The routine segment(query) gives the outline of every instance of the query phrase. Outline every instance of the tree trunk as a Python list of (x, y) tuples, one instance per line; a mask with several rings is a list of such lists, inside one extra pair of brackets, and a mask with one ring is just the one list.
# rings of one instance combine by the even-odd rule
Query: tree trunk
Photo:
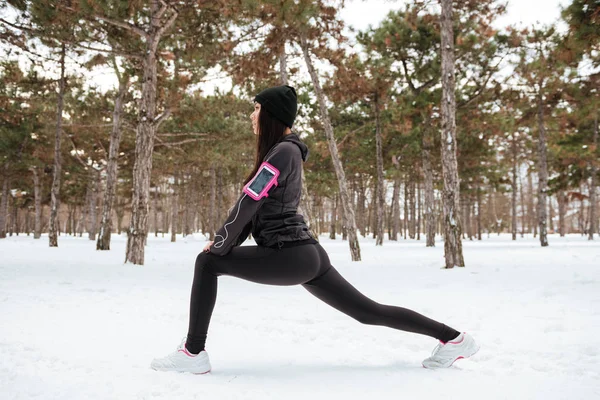
[(216, 170), (214, 164), (211, 164), (210, 173), (210, 192), (209, 217), (210, 225), (209, 240), (214, 242), (215, 233), (217, 229), (217, 220), (216, 211), (217, 207), (216, 200), (216, 189), (217, 185)]
[(546, 139), (544, 123), (542, 96), (540, 92), (538, 95), (538, 126), (539, 130), (538, 147), (538, 215), (539, 235), (540, 243), (542, 247), (548, 246), (547, 231), (546, 232), (547, 220), (547, 212), (546, 208), (547, 202), (547, 185), (548, 179), (546, 147)]
[[(579, 219), (580, 231), (582, 236), (585, 235), (586, 231), (585, 209), (584, 205), (584, 201), (583, 197), (580, 197), (580, 208)], [(579, 187), (579, 191), (583, 196), (583, 188), (581, 183)]]
[(34, 188), (34, 201), (35, 209), (34, 232), (34, 239), (39, 239), (41, 236), (41, 214), (42, 210), (41, 197), (41, 185), (40, 178), (38, 172), (38, 167), (32, 167), (31, 170), (33, 174)]
[(24, 232), (28, 235), (26, 236), (30, 236), (31, 228), (30, 229), (31, 214), (29, 206), (26, 210), (25, 219), (25, 221)]
[(87, 201), (87, 195), (86, 198), (83, 204), (81, 205), (80, 210), (80, 214), (77, 225), (78, 229), (77, 228), (79, 237), (82, 237), (85, 227), (85, 222), (87, 219), (87, 209), (86, 205)]
[(528, 225), (527, 229), (528, 233), (532, 233), (534, 237), (537, 237), (537, 226), (534, 221), (535, 217), (534, 191), (532, 173), (528, 170), (527, 177), (528, 191), (527, 212), (527, 225)]
[(311, 59), (307, 40), (304, 34), (301, 38), (301, 45), (305, 60), (319, 103), (321, 117), (325, 132), (328, 140), (328, 144), (337, 178), (338, 180), (344, 219), (348, 234), (348, 239), (352, 260), (357, 261), (361, 261), (360, 248), (356, 233), (356, 228), (355, 215), (342, 163), (338, 153), (332, 126), (329, 117), (327, 109), (325, 96), (323, 92)]
[(330, 227), (330, 239), (335, 241), (336, 237), (336, 230), (337, 216), (338, 200), (339, 196), (336, 194), (334, 197), (332, 204), (331, 222)]
[(467, 237), (469, 240), (473, 240), (473, 236), (471, 220), (471, 201), (470, 196), (466, 197), (464, 213), (465, 221), (465, 225), (466, 229)]
[(136, 135), (135, 160), (133, 171), (133, 188), (131, 218), (131, 222), (128, 234), (126, 257), (125, 261), (140, 265), (144, 265), (144, 247), (146, 243), (149, 201), (149, 190), (152, 165), (152, 158), (155, 134), (157, 128), (164, 116), (156, 118), (157, 71), (157, 47), (162, 35), (173, 23), (177, 17), (176, 10), (166, 23), (162, 25), (163, 18), (154, 18), (157, 14), (163, 11), (158, 9), (161, 3), (163, 7), (168, 7), (165, 3), (158, 0), (151, 1), (150, 31), (146, 40), (146, 49), (143, 64), (144, 71), (143, 76), (141, 97), (138, 114), (138, 123)]
[(598, 122), (598, 114), (596, 111), (595, 115), (594, 132), (593, 139), (594, 147), (594, 156), (591, 163), (591, 173), (590, 194), (589, 198), (590, 202), (590, 209), (589, 213), (590, 219), (590, 226), (588, 236), (588, 240), (593, 240), (595, 232), (598, 228), (596, 225), (596, 188), (597, 184), (596, 180), (597, 170), (596, 162), (597, 164), (597, 159), (596, 155), (598, 154), (598, 137), (599, 133)]
[(548, 212), (549, 230), (552, 232), (554, 232), (554, 223), (553, 225), (554, 211), (552, 201), (552, 195), (548, 196)]
[(119, 90), (114, 107), (108, 161), (106, 168), (106, 187), (104, 195), (102, 216), (101, 217), (100, 230), (96, 246), (96, 250), (110, 250), (110, 246), (112, 227), (112, 211), (118, 180), (118, 159), (120, 143), (122, 136), (122, 131), (120, 128), (120, 123), (124, 97), (127, 92), (129, 82), (127, 77), (123, 77), (119, 75), (117, 67), (115, 62), (115, 70), (119, 79)]
[(433, 171), (431, 164), (431, 139), (428, 132), (428, 129), (425, 129), (422, 139), (423, 157), (423, 168), (425, 188), (424, 211), (426, 238), (426, 247), (435, 247), (435, 216), (433, 211), (434, 207)]
[(408, 222), (408, 214), (409, 206), (408, 208), (409, 189), (408, 191), (409, 183), (409, 179), (408, 174), (407, 174), (404, 181), (404, 197), (403, 201), (404, 205), (404, 216), (403, 225), (404, 239), (406, 240), (408, 236), (407, 237), (409, 223)]
[(521, 236), (523, 239), (524, 235), (524, 231), (526, 223), (526, 213), (524, 195), (523, 186), (522, 181), (520, 175), (519, 177), (519, 186), (520, 194), (521, 214)]
[(158, 237), (159, 226), (158, 215), (158, 203), (159, 189), (159, 185), (157, 184), (154, 189), (153, 203), (153, 207), (154, 225), (155, 237)]
[(512, 218), (511, 222), (512, 238), (513, 241), (516, 241), (517, 235), (517, 189), (518, 191), (517, 182), (517, 147), (516, 136), (514, 132), (512, 135), (512, 180), (511, 184), (512, 190), (512, 206), (511, 210)]
[(378, 190), (377, 197), (377, 209), (376, 246), (380, 246), (383, 244), (384, 228), (384, 218), (385, 196), (385, 185), (383, 171), (382, 137), (382, 133), (379, 106), (379, 94), (375, 92), (375, 101), (376, 133), (376, 157)]
[(13, 201), (12, 208), (11, 225), (11, 235), (12, 237), (13, 233), (17, 235), (18, 236), (20, 230), (19, 227), (18, 219), (19, 219), (18, 207), (16, 199)]
[(401, 179), (399, 174), (397, 174), (394, 180), (394, 183), (392, 199), (392, 233), (390, 239), (391, 240), (397, 241), (400, 228), (400, 209), (399, 196)]
[(98, 193), (100, 182), (101, 177), (100, 172), (92, 169), (90, 175), (90, 187), (89, 212), (89, 218), (90, 222), (89, 227), (89, 240), (96, 240), (96, 233), (97, 224), (96, 209), (97, 205)]
[(476, 188), (477, 213), (477, 240), (481, 241), (482, 239), (482, 232), (481, 225), (482, 227), (481, 214), (481, 191), (480, 186), (478, 181)]
[(366, 237), (366, 217), (365, 213), (366, 191), (365, 185), (362, 175), (360, 178), (359, 184), (358, 203), (357, 207), (358, 213), (358, 220), (360, 224), (359, 229), (360, 227), (360, 232), (363, 237)]
[(416, 185), (417, 185), (417, 205), (416, 232), (416, 239), (420, 241), (421, 225), (421, 207), (422, 209), (421, 200), (421, 185), (419, 181)]
[(51, 204), (50, 211), (49, 234), (49, 247), (58, 247), (58, 212), (60, 204), (60, 189), (61, 167), (61, 146), (62, 124), (62, 117), (65, 89), (65, 61), (66, 51), (64, 42), (61, 47), (60, 72), (59, 88), (57, 110), (57, 119), (55, 141), (53, 180), (51, 191)]
[(120, 203), (118, 195), (117, 197), (116, 195), (116, 202), (117, 204), (115, 208), (115, 212), (117, 216), (117, 235), (121, 235), (122, 230), (122, 226), (124, 215), (125, 209), (124, 211), (125, 203), (124, 205), (122, 201)]
[(445, 268), (465, 267), (462, 249), (461, 234), (460, 203), (459, 199), (460, 191), (456, 153), (457, 149), (455, 115), (456, 107), (455, 94), (454, 37), (452, 15), (452, 0), (441, 0), (442, 10), (441, 21), (442, 85), (443, 90), (441, 107), (442, 121), (442, 168), (444, 184), (443, 195), (444, 225), (444, 242)]
[(288, 85), (287, 64), (287, 56), (285, 48), (285, 41), (282, 45), (282, 49), (280, 53), (279, 62), (280, 76), (281, 84), (284, 85)]
[(409, 189), (410, 212), (410, 216), (409, 235), (411, 239), (416, 239), (416, 219), (417, 221), (416, 214), (416, 186), (415, 177), (411, 175), (411, 181)]
[(0, 204), (0, 239), (6, 238), (7, 214), (8, 216), (9, 196), (10, 196), (9, 189), (10, 183), (9, 185), (8, 167), (8, 163), (5, 163), (3, 184), (2, 189), (2, 196)]
[(172, 201), (171, 224), (171, 242), (176, 242), (176, 236), (178, 229), (179, 199), (179, 190), (180, 192), (178, 175), (177, 171), (174, 175), (173, 193), (171, 201)]
[(563, 190), (559, 190), (557, 194), (559, 210), (559, 231), (560, 237), (564, 237), (566, 232), (565, 227), (565, 220), (567, 201), (565, 194)]

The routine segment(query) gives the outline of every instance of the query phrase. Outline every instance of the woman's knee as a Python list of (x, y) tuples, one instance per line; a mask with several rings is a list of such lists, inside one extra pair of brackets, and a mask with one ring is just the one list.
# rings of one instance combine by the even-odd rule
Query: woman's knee
[(213, 267), (211, 261), (212, 255), (203, 251), (197, 256), (195, 264), (195, 273), (200, 273), (204, 271), (214, 275), (216, 275), (213, 269)]

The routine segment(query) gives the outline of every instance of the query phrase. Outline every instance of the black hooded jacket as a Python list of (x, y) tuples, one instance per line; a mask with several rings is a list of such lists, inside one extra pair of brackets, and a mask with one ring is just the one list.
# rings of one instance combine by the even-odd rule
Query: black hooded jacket
[(262, 161), (266, 161), (279, 170), (277, 185), (270, 188), (268, 196), (256, 201), (243, 192), (233, 206), (227, 219), (221, 228), (217, 231), (214, 242), (210, 249), (210, 253), (222, 256), (230, 252), (231, 248), (242, 244), (251, 232), (258, 246), (275, 247), (283, 247), (286, 243), (314, 239), (307, 226), (302, 215), (297, 213), (302, 187), (301, 175), (303, 162), (307, 159), (309, 151), (307, 147), (294, 132), (283, 137), (279, 142), (275, 144)]

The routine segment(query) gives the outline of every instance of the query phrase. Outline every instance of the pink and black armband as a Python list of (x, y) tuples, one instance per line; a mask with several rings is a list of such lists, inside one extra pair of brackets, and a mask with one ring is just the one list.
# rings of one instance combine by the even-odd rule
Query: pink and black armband
[(263, 162), (259, 168), (256, 174), (244, 187), (243, 191), (253, 199), (257, 201), (264, 197), (268, 197), (268, 192), (273, 186), (277, 186), (277, 181), (280, 171), (272, 165), (267, 162)]

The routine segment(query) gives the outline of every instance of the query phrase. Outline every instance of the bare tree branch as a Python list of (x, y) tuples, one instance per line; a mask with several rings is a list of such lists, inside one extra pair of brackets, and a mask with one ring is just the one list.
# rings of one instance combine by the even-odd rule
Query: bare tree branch
[(209, 136), (209, 134), (207, 133), (200, 133), (190, 132), (188, 133), (165, 133), (157, 134), (157, 136), (164, 137), (169, 137), (188, 136)]
[(155, 147), (159, 146), (174, 147), (184, 144), (189, 143), (201, 141), (206, 141), (211, 139), (203, 138), (194, 138), (192, 139), (186, 139), (178, 142), (170, 143), (169, 143), (162, 141), (161, 140), (159, 144), (155, 144)]
[(101, 15), (97, 14), (93, 16), (102, 21), (118, 27), (120, 27), (135, 33), (147, 40), (150, 38), (147, 32), (135, 25), (129, 23), (111, 19)]
[(156, 117), (155, 118), (153, 122), (154, 122), (156, 130), (158, 130), (158, 129), (164, 120), (168, 118), (171, 114), (171, 109), (169, 108), (168, 107), (165, 111)]
[(167, 29), (170, 28), (178, 16), (179, 12), (174, 9), (173, 8), (174, 12), (170, 19), (160, 28), (155, 37), (155, 46), (154, 51), (156, 50), (156, 46), (158, 43), (158, 41), (162, 36)]

